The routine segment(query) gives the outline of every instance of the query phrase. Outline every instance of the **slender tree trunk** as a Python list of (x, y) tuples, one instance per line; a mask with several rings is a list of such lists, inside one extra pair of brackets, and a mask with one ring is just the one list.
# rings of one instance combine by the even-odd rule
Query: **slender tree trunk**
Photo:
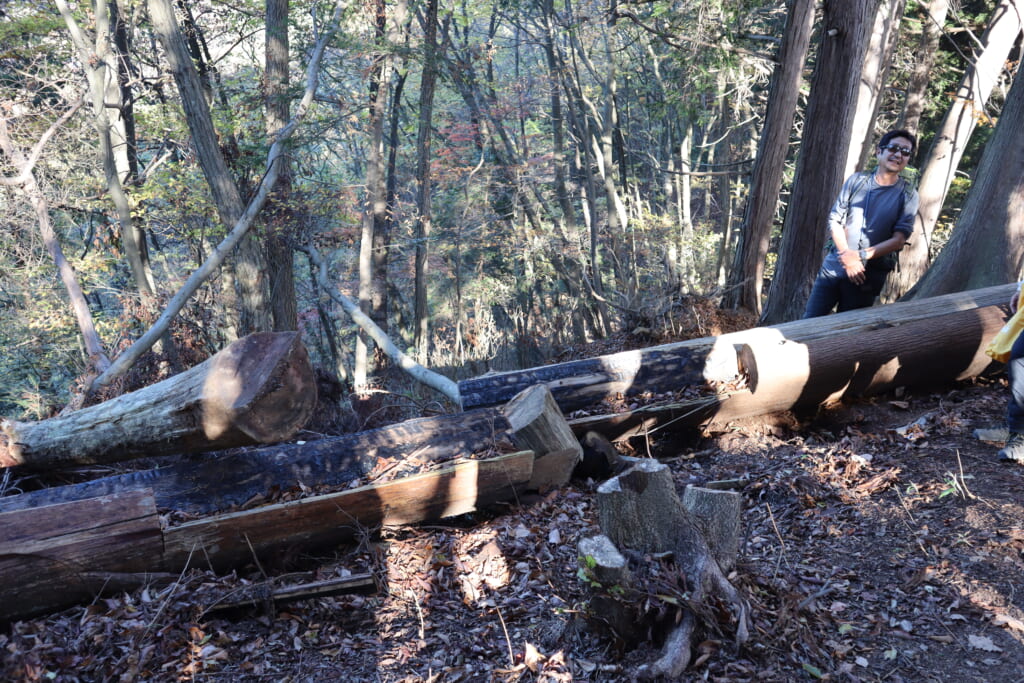
[[(294, 226), (293, 212), (290, 205), (292, 184), (290, 155), (282, 155), (277, 161), (278, 181), (273, 189), (266, 208), (266, 258), (273, 331), (290, 331), (298, 329), (293, 258)], [(290, 120), (289, 75), (288, 0), (266, 0), (265, 9), (266, 38), (265, 43), (265, 90), (266, 132), (271, 140)]]
[(926, 104), (928, 86), (932, 76), (931, 71), (934, 66), (949, 6), (949, 0), (932, 0), (920, 6), (922, 29), (915, 60), (909, 79), (903, 110), (897, 128), (905, 129), (916, 135), (920, 124), (920, 120)]
[[(235, 225), (244, 212), (245, 205), (221, 151), (202, 83), (184, 41), (170, 0), (148, 0), (150, 15), (155, 30), (163, 46), (173, 75), (175, 79), (198, 158), (222, 223), (228, 229)], [(253, 331), (270, 329), (265, 292), (266, 282), (260, 256), (251, 239), (243, 239), (249, 235), (244, 235), (239, 245), (235, 272), (240, 298), (241, 315), (239, 333), (246, 334)]]
[[(386, 210), (386, 200), (384, 158), (384, 124), (391, 64), (391, 58), (385, 51), (384, 43), (387, 25), (386, 0), (375, 0), (372, 6), (379, 51), (375, 58), (370, 77), (369, 94), (369, 148), (366, 166), (366, 193), (362, 224), (359, 259), (359, 309), (372, 319), (374, 313), (371, 309), (373, 281), (373, 258), (374, 230), (377, 224), (377, 216), (383, 216)], [(356, 344), (354, 379), (357, 389), (365, 388), (369, 371), (368, 336), (364, 331), (360, 331)]]
[(793, 185), (794, 191), (786, 214), (776, 270), (767, 302), (761, 317), (762, 324), (772, 324), (795, 319), (801, 316), (816, 270), (820, 265), (822, 249), (825, 242), (829, 209), (844, 179), (843, 173), (850, 143), (854, 112), (848, 103), (856, 100), (861, 73), (861, 64), (879, 0), (830, 0), (825, 3), (823, 26), (828, 28), (822, 34), (806, 114), (804, 136)]
[(755, 161), (741, 235), (723, 304), (726, 308), (742, 308), (760, 314), (764, 268), (790, 144), (790, 134), (795, 116), (804, 66), (814, 23), (816, 0), (794, 0), (790, 8), (769, 95), (764, 124)]
[(985, 115), (985, 105), (1002, 72), (1006, 58), (1021, 31), (1021, 9), (1018, 0), (1001, 0), (992, 14), (980, 47), (962, 80), (935, 138), (923, 169), (918, 187), (920, 205), (912, 236), (900, 259), (900, 269), (889, 278), (889, 285), (883, 297), (888, 300), (896, 299), (913, 286), (926, 270), (930, 259), (931, 236), (964, 151), (980, 117)]
[(863, 65), (852, 134), (852, 140), (845, 170), (844, 177), (864, 168), (874, 154), (876, 137), (875, 124), (881, 100), (881, 95), (887, 81), (900, 24), (907, 0), (881, 0), (875, 19)]
[(953, 234), (933, 265), (906, 298), (922, 298), (1005, 283), (1021, 278), (1024, 261), (1024, 134), (1024, 79), (1018, 73), (1009, 92), (993, 136), (985, 148), (971, 187)]
[(423, 55), (424, 59), (419, 101), (419, 126), (417, 136), (417, 166), (416, 170), (417, 188), (417, 218), (414, 231), (416, 241), (415, 262), (415, 345), (420, 362), (426, 363), (429, 356), (429, 310), (427, 273), (428, 269), (428, 243), (432, 226), (430, 157), (432, 141), (433, 106), (437, 71), (437, 59), (438, 0), (428, 0), (424, 22)]
[[(100, 374), (110, 366), (110, 362), (104, 351), (83, 292), (78, 282), (73, 268), (64, 256), (59, 241), (50, 221), (48, 204), (36, 180), (32, 167), (33, 163), (23, 151), (15, 147), (8, 130), (7, 119), (0, 109), (0, 149), (19, 174), (18, 182), (10, 183), (19, 185), (34, 209), (42, 238), (64, 285), (84, 343), (91, 371)], [(66, 118), (70, 118), (70, 112), (50, 130), (55, 130)], [(44, 144), (46, 137), (39, 144)]]

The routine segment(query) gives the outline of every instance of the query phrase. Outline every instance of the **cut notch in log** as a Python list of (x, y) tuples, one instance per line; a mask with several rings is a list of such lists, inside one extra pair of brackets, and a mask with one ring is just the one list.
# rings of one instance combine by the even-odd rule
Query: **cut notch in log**
[(261, 443), (274, 443), (289, 439), (306, 423), (316, 404), (316, 382), (307, 353), (297, 332), (253, 334), (235, 342), (206, 361), (185, 372), (139, 390), (69, 414), (34, 423), (5, 420), (0, 424), (8, 440), (6, 450), (0, 450), (0, 467), (23, 466), (37, 469), (62, 466), (114, 462), (126, 459), (230, 448)]

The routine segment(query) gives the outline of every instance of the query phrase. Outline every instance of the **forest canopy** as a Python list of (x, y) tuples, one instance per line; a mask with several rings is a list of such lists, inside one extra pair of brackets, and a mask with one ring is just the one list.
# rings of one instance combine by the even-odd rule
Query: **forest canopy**
[[(400, 383), (334, 295), (350, 298), (403, 353), (453, 378), (545, 363), (572, 346), (625, 332), (670, 329), (698, 298), (770, 323), (791, 319), (802, 306), (826, 236), (823, 222), (794, 218), (826, 214), (844, 176), (871, 163), (875, 143), (884, 131), (904, 127), (920, 138), (908, 174), (923, 200), (914, 235), (884, 298), (930, 295), (1012, 281), (1021, 273), (1024, 174), (1005, 167), (1021, 160), (1019, 63), (1021, 23), (1017, 1), (853, 0), (844, 3), (684, 0), (632, 3), (388, 1), (362, 3), (117, 0), (92, 4), (57, 1), (0, 4), (0, 345), (0, 414), (30, 420), (53, 415), (149, 330), (251, 208), (255, 219), (110, 392), (134, 389), (195, 363), (248, 332), (298, 329), (320, 371), (354, 388), (400, 388), (420, 407), (438, 397)], [(941, 266), (944, 255), (972, 254), (970, 279)], [(862, 84), (854, 93), (829, 92), (817, 74), (828, 68), (831, 80)], [(319, 278), (314, 258), (322, 257), (328, 278)]]

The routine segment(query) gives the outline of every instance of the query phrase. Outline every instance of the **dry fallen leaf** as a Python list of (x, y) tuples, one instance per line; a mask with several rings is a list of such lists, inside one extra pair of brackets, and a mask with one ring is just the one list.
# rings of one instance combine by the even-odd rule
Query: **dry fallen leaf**
[(1024, 622), (1009, 615), (1005, 614), (998, 614), (993, 619), (992, 624), (998, 626), (1006, 626), (1014, 630), (1024, 632)]
[(1000, 652), (1003, 650), (995, 645), (990, 638), (984, 636), (968, 635), (968, 644), (973, 648), (989, 652)]

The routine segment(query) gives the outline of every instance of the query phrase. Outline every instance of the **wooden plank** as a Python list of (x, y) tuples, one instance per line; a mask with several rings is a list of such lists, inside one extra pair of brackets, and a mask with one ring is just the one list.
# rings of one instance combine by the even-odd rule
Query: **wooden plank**
[(547, 385), (560, 408), (566, 412), (595, 405), (605, 398), (648, 392), (675, 391), (687, 385), (703, 385), (707, 380), (728, 381), (736, 375), (736, 346), (767, 339), (807, 341), (895, 326), (961, 311), (991, 306), (1005, 306), (1015, 289), (1015, 285), (1000, 286), (863, 309), (807, 320), (800, 320), (769, 327), (755, 328), (714, 337), (706, 337), (592, 358), (521, 370), (490, 374), (461, 381), (459, 387), (464, 408), (504, 403), (529, 386), (540, 383)]
[(261, 560), (288, 548), (311, 548), (328, 546), (351, 539), (362, 529), (372, 529), (381, 525), (411, 524), (471, 512), (480, 505), (512, 498), (517, 486), (530, 480), (534, 455), (527, 451), (486, 460), (465, 462), (442, 470), (375, 485), (190, 522), (166, 531), (163, 569), (177, 572), (187, 566), (212, 567), (219, 570), (244, 564), (253, 559), (253, 552)]
[(104, 585), (104, 573), (143, 572), (149, 570), (163, 551), (160, 524), (152, 494), (148, 491), (132, 491), (119, 494), (34, 509), (0, 513), (0, 620), (22, 618), (55, 610), (94, 597)]
[(22, 509), (145, 488), (153, 490), (158, 510), (173, 510), (200, 515), (223, 512), (258, 495), (266, 495), (275, 488), (337, 486), (356, 480), (371, 471), (382, 458), (402, 459), (410, 455), (429, 462), (449, 460), (508, 440), (510, 425), (499, 408), (487, 408), (458, 414), (416, 419), (377, 429), (307, 442), (248, 449), (240, 453), (215, 457), (192, 458), (165, 467), (113, 476), (82, 483), (0, 498), (0, 512)]

